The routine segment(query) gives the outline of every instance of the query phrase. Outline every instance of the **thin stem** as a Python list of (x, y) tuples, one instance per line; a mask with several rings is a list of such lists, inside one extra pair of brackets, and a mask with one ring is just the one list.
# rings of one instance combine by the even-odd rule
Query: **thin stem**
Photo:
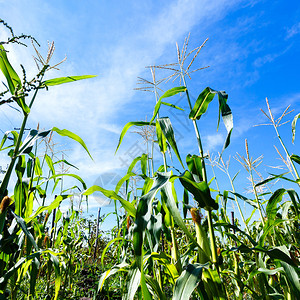
[[(238, 202), (237, 196), (235, 195), (234, 194), (235, 201), (236, 203), (240, 214), (243, 222), (245, 226), (247, 232), (250, 236), (250, 231), (246, 222), (240, 206)], [(236, 193), (234, 185), (231, 177), (227, 169), (226, 172), (230, 181), (233, 192)]]

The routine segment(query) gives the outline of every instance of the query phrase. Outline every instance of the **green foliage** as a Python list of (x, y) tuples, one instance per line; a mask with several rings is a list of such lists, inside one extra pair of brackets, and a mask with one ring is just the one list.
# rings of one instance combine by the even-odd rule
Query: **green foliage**
[[(218, 129), (221, 116), (228, 134), (223, 149), (229, 145), (233, 124), (232, 113), (227, 103), (228, 95), (222, 91), (215, 91), (208, 87), (201, 92), (196, 103), (192, 105), (185, 79), (191, 66), (203, 45), (187, 54), (187, 39), (182, 51), (178, 51), (178, 70), (174, 68), (176, 76), (180, 76), (184, 86), (170, 88), (159, 98), (154, 75), (153, 82), (156, 102), (151, 122), (137, 121), (126, 123), (120, 135), (117, 151), (130, 127), (135, 126), (144, 129), (147, 151), (133, 159), (125, 174), (111, 191), (99, 186), (88, 187), (82, 177), (76, 174), (58, 171), (60, 162), (77, 169), (74, 165), (64, 159), (57, 159), (47, 146), (45, 151), (40, 151), (39, 144), (51, 140), (53, 132), (78, 142), (91, 157), (84, 141), (74, 133), (54, 127), (50, 130), (31, 130), (26, 138), (24, 132), (30, 112), (39, 91), (56, 85), (94, 77), (93, 75), (63, 77), (43, 81), (44, 74), (51, 68), (48, 61), (31, 81), (27, 81), (24, 70), (23, 82), (10, 64), (4, 41), (0, 47), (0, 68), (7, 81), (7, 88), (0, 96), (1, 105), (14, 102), (21, 108), (24, 116), (19, 132), (13, 131), (5, 133), (0, 144), (0, 151), (6, 151), (11, 160), (0, 187), (0, 299), (78, 299), (88, 297), (95, 299), (248, 299), (298, 299), (300, 295), (299, 273), (300, 257), (300, 225), (299, 220), (300, 200), (297, 190), (300, 180), (296, 166), (300, 161), (298, 154), (290, 155), (278, 131), (279, 124), (275, 122), (268, 101), (269, 116), (286, 156), (289, 172), (274, 174), (264, 180), (257, 169), (260, 159), (250, 159), (248, 144), (246, 140), (246, 157), (239, 155), (237, 159), (249, 173), (252, 193), (245, 197), (240, 186), (239, 191), (235, 190), (235, 179), (239, 172), (231, 179), (228, 163), (224, 163), (221, 156), (214, 160), (204, 153), (198, 122), (204, 122), (202, 116), (207, 110), (215, 95), (218, 95), (219, 107)], [(99, 192), (115, 203), (116, 226), (111, 229), (110, 238), (98, 232), (98, 222), (83, 217), (80, 211), (75, 209), (73, 201), (67, 213), (61, 212), (61, 203), (73, 199), (74, 187), (87, 197), (95, 192)], [(183, 92), (191, 110), (187, 114), (195, 129), (195, 141), (200, 153), (187, 155), (185, 165), (181, 158), (180, 144), (176, 141), (175, 130), (168, 115), (160, 118), (161, 104), (180, 110), (176, 105), (161, 101)], [(217, 165), (228, 177), (231, 187), (221, 190), (214, 169)], [(239, 210), (241, 220), (232, 215), (230, 220), (227, 209), (228, 202), (235, 203)], [(182, 169), (171, 168), (166, 153), (175, 153)], [(154, 168), (154, 144), (159, 145), (161, 166)], [(273, 188), (268, 185), (276, 180), (295, 185), (295, 189), (288, 187)], [(251, 210), (247, 220), (238, 202), (244, 202)], [(75, 180), (78, 185), (65, 187), (63, 180), (66, 176)], [(15, 42), (27, 36), (15, 37), (10, 27), (1, 20)], [(291, 124), (294, 142), (298, 113)], [(188, 67), (183, 66), (192, 52), (196, 52)], [(209, 181), (208, 163), (212, 165), (213, 175)], [(256, 173), (261, 181), (256, 183)], [(13, 191), (8, 190), (8, 186), (14, 186)]]

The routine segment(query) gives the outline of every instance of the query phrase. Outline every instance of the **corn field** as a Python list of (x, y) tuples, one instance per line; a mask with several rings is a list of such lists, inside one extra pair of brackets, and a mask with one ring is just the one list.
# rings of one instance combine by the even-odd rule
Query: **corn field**
[[(245, 139), (245, 147), (235, 157), (250, 184), (250, 193), (244, 194), (244, 187), (235, 184), (240, 172), (232, 175), (230, 162), (223, 159), (224, 153), (228, 156), (233, 125), (233, 114), (230, 108), (230, 94), (207, 86), (193, 102), (187, 82), (193, 74), (207, 67), (193, 68), (207, 40), (197, 48), (189, 50), (189, 36), (181, 48), (176, 44), (178, 61), (171, 64), (148, 66), (150, 79), (139, 78), (137, 90), (151, 92), (153, 96), (153, 115), (149, 121), (132, 121), (126, 124), (120, 134), (116, 152), (121, 148), (131, 129), (136, 129), (147, 146), (147, 151), (134, 159), (113, 191), (97, 185), (88, 186), (80, 176), (62, 170), (62, 164), (75, 171), (76, 167), (64, 158), (57, 157), (52, 150), (51, 142), (55, 134), (75, 141), (81, 145), (88, 156), (92, 157), (84, 141), (76, 133), (54, 127), (47, 130), (33, 129), (26, 133), (26, 125), (32, 109), (40, 94), (59, 85), (93, 78), (93, 75), (69, 76), (44, 80), (49, 70), (56, 69), (60, 63), (51, 65), (55, 44), (49, 44), (48, 56), (44, 59), (38, 50), (39, 44), (32, 36), (22, 35), (16, 36), (9, 25), (0, 19), (0, 24), (10, 35), (7, 41), (0, 42), (0, 68), (5, 78), (0, 95), (0, 105), (14, 105), (23, 115), (19, 130), (6, 132), (1, 141), (0, 150), (6, 152), (11, 161), (4, 173), (0, 188), (0, 299), (171, 299), (175, 300), (202, 299), (300, 299), (299, 265), (300, 261), (299, 245), (300, 234), (299, 219), (300, 201), (298, 193), (300, 181), (298, 170), (300, 157), (289, 152), (285, 137), (280, 136), (280, 126), (284, 125), (286, 116), (293, 112), (286, 108), (279, 118), (275, 117), (268, 99), (262, 115), (275, 132), (280, 148), (276, 148), (286, 168), (286, 172), (262, 176), (259, 169), (263, 157), (251, 158), (251, 146)], [(59, 209), (62, 203), (72, 198), (74, 189), (80, 190), (80, 201), (88, 201), (89, 196), (98, 191), (115, 204), (114, 214), (116, 221), (109, 238), (97, 227), (107, 218), (99, 213), (98, 220), (86, 217), (72, 205), (66, 215)], [(179, 95), (183, 96), (190, 110), (184, 112), (194, 128), (191, 138), (198, 151), (183, 158), (170, 117), (162, 114), (166, 106), (173, 110), (183, 110), (171, 101)], [(224, 125), (227, 134), (222, 151), (217, 156), (204, 152), (202, 134), (206, 127), (202, 117), (212, 106), (218, 107), (217, 128)], [(31, 43), (36, 51), (37, 75), (28, 80), (26, 70), (22, 65), (22, 74), (17, 74), (9, 59), (8, 44), (19, 47)], [(67, 189), (62, 185), (64, 177), (71, 177), (78, 185)], [(291, 128), (293, 142), (296, 137), (296, 126), (300, 113), (293, 116)], [(163, 85), (179, 79), (180, 84), (165, 91)], [(218, 180), (221, 176), (228, 184), (224, 190)], [(236, 214), (227, 207), (232, 204), (236, 209)], [(275, 190), (275, 182), (282, 186)], [(159, 147), (159, 153), (154, 151), (154, 147)], [(163, 79), (156, 79), (163, 73)]]

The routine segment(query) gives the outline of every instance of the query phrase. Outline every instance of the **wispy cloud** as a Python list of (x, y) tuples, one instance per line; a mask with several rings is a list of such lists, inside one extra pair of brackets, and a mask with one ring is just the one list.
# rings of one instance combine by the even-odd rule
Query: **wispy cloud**
[(295, 24), (291, 27), (287, 29), (287, 31), (286, 38), (289, 39), (300, 33), (300, 22), (299, 22)]

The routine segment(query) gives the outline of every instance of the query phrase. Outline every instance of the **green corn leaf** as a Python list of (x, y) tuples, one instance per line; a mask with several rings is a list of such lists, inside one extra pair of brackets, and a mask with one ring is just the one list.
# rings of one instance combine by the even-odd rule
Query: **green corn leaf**
[(49, 206), (40, 206), (32, 216), (23, 219), (27, 223), (33, 220), (34, 219), (43, 212), (47, 210), (48, 211), (50, 211), (58, 207), (63, 200), (68, 198), (73, 196), (71, 195), (60, 195), (56, 197)]
[[(16, 145), (17, 140), (19, 135), (16, 131), (6, 131), (4, 135), (1, 142), (0, 147), (0, 151), (2, 151), (6, 149), (10, 148)], [(4, 145), (7, 139), (13, 139), (13, 144), (3, 148)], [(10, 133), (11, 134), (13, 135), (13, 138), (8, 137)]]
[(53, 263), (55, 274), (55, 295), (54, 300), (58, 299), (59, 291), (60, 291), (61, 281), (61, 272), (59, 264), (59, 260), (58, 260), (57, 256), (53, 255), (54, 254), (49, 253), (49, 257), (51, 262)]
[(52, 130), (53, 131), (59, 134), (59, 135), (68, 137), (79, 143), (86, 151), (92, 160), (94, 160), (93, 159), (87, 148), (87, 147), (82, 139), (77, 135), (70, 131), (65, 129), (61, 130), (56, 127), (53, 127)]
[(127, 213), (133, 217), (137, 216), (136, 215), (136, 209), (133, 204), (126, 200), (125, 200), (114, 192), (114, 191), (107, 190), (95, 185), (94, 185), (82, 193), (84, 195), (90, 195), (95, 192), (98, 191), (99, 191), (107, 197), (111, 199), (120, 201), (120, 202), (123, 207), (127, 212)]
[(40, 163), (40, 161), (38, 157), (35, 158), (34, 171), (37, 176), (42, 176), (42, 169)]
[(188, 210), (187, 205), (189, 205), (189, 195), (187, 189), (184, 188), (183, 201), (184, 205), (183, 206), (183, 215), (185, 220), (187, 216), (187, 212)]
[(39, 259), (35, 257), (32, 261), (30, 275), (30, 292), (31, 296), (34, 296), (35, 294), (35, 290), (37, 278), (39, 271), (40, 264)]
[(255, 268), (252, 272), (251, 272), (247, 280), (249, 283), (251, 279), (258, 274), (264, 274), (270, 276), (274, 275), (278, 273), (283, 273), (284, 269), (281, 267), (274, 269), (271, 270), (266, 268), (261, 267), (256, 270)]
[[(282, 267), (283, 266), (285, 273), (286, 277), (288, 280), (296, 297), (295, 299), (299, 299), (300, 297), (300, 279), (298, 274), (294, 267), (284, 262), (281, 262)], [(298, 268), (297, 269), (298, 271)]]
[(170, 119), (167, 117), (163, 118), (157, 118), (157, 122), (159, 125), (163, 134), (167, 140), (169, 144), (173, 150), (182, 166), (184, 168), (177, 146), (173, 129)]
[[(46, 180), (46, 181), (44, 182), (49, 181), (52, 179), (61, 178), (59, 177), (65, 176), (72, 177), (79, 181), (82, 184), (83, 188), (83, 189), (87, 189), (87, 188), (86, 184), (81, 177), (75, 174), (67, 173), (63, 173), (61, 174), (57, 174), (53, 175)], [(45, 182), (41, 183), (42, 184)]]
[(105, 280), (109, 278), (111, 276), (119, 272), (128, 272), (127, 268), (130, 266), (129, 264), (124, 261), (120, 264), (116, 265), (112, 268), (101, 274), (98, 285), (98, 292), (102, 290)]
[(298, 113), (294, 118), (292, 122), (292, 143), (294, 143), (296, 131), (296, 124), (299, 117), (300, 119), (300, 113)]
[(163, 103), (163, 105), (171, 107), (179, 110), (183, 111), (185, 110), (173, 104), (165, 102), (161, 102), (162, 105)]
[(290, 257), (285, 250), (287, 248), (284, 246), (273, 247), (272, 249), (268, 250), (267, 250), (260, 246), (256, 246), (258, 247), (253, 248), (253, 250), (266, 253), (270, 258), (279, 260), (281, 263), (282, 261), (292, 266), (296, 266), (295, 263)]
[(129, 281), (127, 289), (128, 292), (123, 297), (124, 300), (133, 300), (136, 293), (140, 285), (141, 279), (141, 272), (139, 268), (134, 265), (133, 265), (128, 274)]
[(11, 276), (25, 263), (30, 261), (35, 258), (38, 258), (38, 260), (40, 256), (40, 252), (36, 252), (26, 257), (23, 257), (18, 260), (8, 271), (6, 271), (0, 279), (0, 284), (1, 284), (8, 281)]
[[(101, 257), (101, 264), (103, 269), (105, 268), (104, 261), (107, 250), (109, 249), (111, 245), (117, 242), (120, 243), (120, 241), (124, 241), (131, 242), (130, 240), (126, 240), (122, 237), (119, 237), (115, 238), (109, 241), (103, 250)], [(128, 266), (127, 263), (126, 265)], [(124, 265), (123, 266), (124, 268)]]
[(195, 182), (198, 182), (203, 181), (202, 174), (202, 161), (200, 157), (200, 156), (188, 154), (186, 158), (186, 162), (190, 171), (193, 176)]
[(160, 122), (156, 121), (156, 129), (157, 139), (160, 149), (160, 150), (162, 153), (166, 153), (167, 149), (167, 145), (166, 138), (163, 133), (159, 123)]
[(143, 175), (146, 176), (147, 171), (147, 167), (148, 155), (144, 153), (143, 155), (142, 153), (141, 160), (141, 170)]
[(284, 178), (282, 177), (290, 172), (286, 172), (278, 175), (271, 174), (270, 173), (271, 177), (256, 184), (255, 187), (257, 187), (265, 184), (269, 182), (279, 178)]
[(189, 299), (195, 288), (197, 287), (201, 280), (202, 272), (203, 268), (207, 265), (195, 264), (188, 264), (186, 268), (177, 280), (174, 289), (174, 293), (172, 299), (175, 300), (184, 300)]
[[(181, 216), (178, 208), (175, 202), (172, 191), (172, 184), (171, 182), (167, 182), (165, 186), (162, 189), (162, 193), (165, 193), (166, 205), (172, 216), (174, 220), (174, 221), (179, 227), (186, 235), (194, 245), (197, 245), (199, 249), (198, 250), (208, 262), (209, 258), (206, 255), (202, 248), (198, 245), (192, 234), (190, 233), (183, 220)], [(170, 173), (169, 172), (164, 176), (168, 177)]]
[(13, 215), (16, 221), (19, 225), (24, 233), (28, 238), (35, 249), (38, 250), (38, 247), (33, 236), (32, 235), (29, 231), (25, 222), (23, 218), (22, 218), (17, 215), (11, 210), (11, 212)]
[(298, 164), (300, 164), (300, 157), (297, 155), (294, 154), (290, 156), (291, 160), (292, 160)]
[(144, 300), (151, 300), (153, 299), (148, 289), (146, 282), (144, 271), (144, 270), (142, 267), (141, 274), (141, 286), (142, 296)]
[(151, 254), (151, 258), (154, 260), (158, 261), (160, 265), (163, 265), (166, 269), (166, 273), (168, 273), (172, 279), (172, 283), (174, 284), (176, 279), (179, 277), (178, 271), (175, 265), (173, 264), (172, 263), (172, 257), (169, 255), (163, 252), (159, 253), (154, 252), (152, 253)]
[(63, 159), (61, 160), (60, 160), (53, 162), (53, 165), (61, 163), (67, 164), (67, 165), (72, 167), (78, 170), (79, 170), (79, 168), (72, 164), (67, 161), (68, 160)]
[(50, 130), (42, 131), (34, 130), (30, 130), (30, 131), (28, 135), (23, 142), (19, 150), (18, 156), (24, 153), (28, 154), (31, 152), (34, 145), (37, 140), (40, 139), (44, 138), (52, 131)]
[(9, 89), (12, 95), (14, 95), (15, 91), (17, 86), (21, 87), (22, 85), (21, 81), (19, 77), (11, 65), (7, 57), (7, 55), (3, 45), (0, 45), (0, 68), (7, 81)]
[(276, 215), (278, 208), (277, 209), (277, 204), (281, 202), (283, 196), (286, 191), (285, 189), (281, 188), (280, 188), (273, 193), (269, 200), (266, 208), (266, 212), (268, 220), (268, 223), (271, 224), (275, 221)]
[(259, 240), (259, 246), (264, 246), (265, 240), (267, 236), (273, 229), (277, 227), (281, 224), (285, 222), (285, 220), (279, 219), (274, 219), (272, 220), (268, 219), (268, 222), (264, 225), (263, 229), (263, 233)]
[(132, 177), (136, 176), (136, 174), (131, 172), (129, 173), (127, 173), (124, 177), (120, 179), (116, 186), (115, 191), (115, 192), (117, 195), (124, 182), (128, 180)]
[(189, 118), (193, 120), (199, 120), (202, 115), (206, 112), (209, 104), (213, 99), (215, 95), (217, 92), (213, 90), (208, 87), (206, 87), (200, 94), (197, 99), (195, 104), (192, 110), (189, 115)]
[(198, 182), (198, 183), (193, 180), (193, 177), (189, 171), (185, 171), (184, 173), (179, 176), (172, 176), (175, 180), (175, 178), (179, 178), (180, 181), (184, 188), (188, 190), (191, 194), (192, 193), (195, 199), (198, 203), (200, 207), (206, 209), (204, 210), (209, 210), (218, 209), (218, 203), (212, 198), (210, 194), (210, 190), (206, 182), (204, 181)]
[(162, 99), (170, 97), (182, 92), (184, 92), (187, 90), (186, 87), (182, 86), (180, 87), (175, 87), (171, 89), (170, 89), (163, 94), (159, 99), (155, 106), (153, 116), (151, 120), (150, 119), (150, 123), (152, 123), (154, 119), (155, 119), (158, 113), (161, 106), (161, 104), (167, 105), (175, 108), (180, 109), (180, 108), (168, 103), (162, 102)]
[(46, 86), (53, 86), (62, 84), (72, 82), (81, 80), (95, 77), (98, 75), (83, 75), (81, 76), (71, 76), (56, 78), (44, 81), (43, 84)]
[(189, 118), (193, 120), (199, 120), (202, 115), (207, 111), (209, 103), (211, 102), (216, 94), (218, 95), (219, 105), (219, 114), (217, 126), (217, 130), (219, 128), (220, 116), (222, 116), (223, 121), (227, 131), (227, 136), (223, 148), (222, 152), (227, 148), (230, 143), (230, 139), (233, 127), (233, 118), (232, 113), (227, 103), (228, 95), (223, 91), (217, 91), (207, 87), (200, 94), (192, 110), (189, 115)]
[(156, 194), (168, 181), (169, 177), (159, 173), (155, 179), (153, 186), (149, 192), (141, 197), (136, 211), (136, 217), (134, 226), (133, 231), (133, 243), (135, 254), (137, 258), (138, 267), (141, 269), (142, 267), (142, 253), (144, 236), (146, 228), (151, 216), (152, 206), (152, 202)]
[(20, 106), (25, 114), (28, 114), (30, 111), (29, 107), (25, 104), (24, 96), (18, 96), (18, 90), (22, 89), (22, 84), (20, 78), (11, 65), (9, 61), (5, 50), (3, 46), (4, 45), (0, 45), (0, 68), (2, 72), (5, 77), (11, 94), (17, 96), (16, 99), (17, 104)]
[(298, 205), (300, 204), (300, 200), (298, 194), (294, 191), (296, 190), (291, 189), (287, 189), (289, 190), (286, 190), (291, 199), (297, 214), (298, 216), (300, 213), (298, 209)]
[(146, 274), (144, 275), (145, 277), (146, 283), (149, 285), (156, 294), (158, 298), (158, 299), (163, 300), (167, 300), (166, 296), (163, 292), (157, 280)]
[(251, 200), (238, 193), (229, 191), (231, 192), (231, 193), (239, 198), (250, 205), (256, 209), (258, 209), (258, 204), (253, 200)]
[(144, 155), (135, 158), (130, 165), (127, 171), (127, 173), (131, 173), (133, 169), (139, 160), (140, 162), (141, 160), (141, 166), (142, 172), (145, 176), (146, 175), (146, 171), (145, 167), (146, 168), (145, 164), (147, 164), (147, 156), (148, 158), (147, 154), (142, 154)]
[(139, 121), (135, 122), (130, 122), (125, 125), (121, 133), (117, 147), (115, 153), (117, 152), (119, 148), (126, 133), (130, 127), (135, 126), (143, 126), (154, 125), (149, 122)]
[(48, 154), (45, 154), (45, 160), (48, 166), (51, 171), (52, 175), (55, 175), (55, 171), (53, 162), (51, 158)]

